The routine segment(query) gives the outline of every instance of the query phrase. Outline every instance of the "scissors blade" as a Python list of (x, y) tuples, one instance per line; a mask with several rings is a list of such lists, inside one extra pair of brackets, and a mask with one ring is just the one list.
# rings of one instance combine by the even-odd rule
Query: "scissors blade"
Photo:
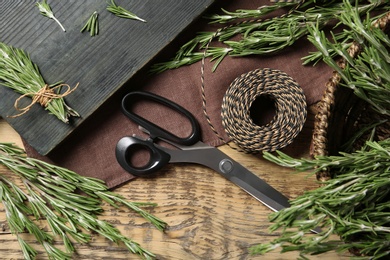
[[(181, 148), (185, 150), (174, 150), (161, 147), (160, 148), (171, 155), (170, 163), (181, 162), (195, 163), (203, 165), (213, 169), (248, 193), (267, 207), (276, 212), (289, 207), (290, 207), (289, 199), (275, 189), (265, 181), (235, 161), (218, 149), (207, 145), (201, 142), (199, 142), (187, 149), (183, 147)], [(317, 234), (322, 232), (321, 228), (317, 227), (311, 230), (313, 233)]]
[(180, 150), (162, 149), (171, 155), (170, 163), (179, 162), (197, 163), (208, 167), (216, 171), (229, 180), (237, 185), (242, 189), (269, 208), (274, 211), (279, 211), (284, 208), (290, 207), (290, 205), (287, 197), (286, 197), (263, 180), (253, 173), (218, 149), (204, 144), (201, 142), (195, 145), (196, 149), (184, 150)]
[(286, 197), (263, 180), (239, 164), (237, 162), (233, 167), (232, 172), (226, 174), (228, 179), (237, 185), (273, 211), (279, 211), (285, 208), (290, 207), (290, 204), (287, 197)]

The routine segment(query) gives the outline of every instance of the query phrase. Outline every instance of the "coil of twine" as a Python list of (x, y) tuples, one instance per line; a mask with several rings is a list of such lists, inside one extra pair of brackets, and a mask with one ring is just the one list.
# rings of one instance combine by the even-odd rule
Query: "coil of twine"
[[(251, 71), (236, 78), (229, 87), (223, 99), (221, 113), (222, 119), (222, 123), (226, 132), (233, 142), (237, 144), (244, 152), (253, 153), (257, 153), (263, 151), (267, 151), (271, 152), (282, 148), (290, 144), (303, 128), (307, 116), (306, 99), (302, 89), (292, 78), (282, 71), (266, 68)], [(253, 102), (261, 96), (265, 96), (273, 101), (275, 105), (275, 116), (270, 122), (264, 125), (259, 125), (255, 124), (251, 116), (250, 112)]]
[[(267, 151), (271, 152), (283, 148), (292, 142), (302, 129), (305, 122), (307, 114), (306, 105), (306, 99), (302, 89), (294, 80), (285, 73), (280, 70), (267, 69), (258, 69), (242, 75), (232, 82), (223, 100), (221, 115), (224, 128), (229, 137), (238, 145), (240, 149), (232, 146), (230, 147), (234, 149), (249, 153), (258, 153), (263, 151)], [(207, 104), (205, 90), (205, 80), (204, 75), (205, 65), (205, 61), (210, 44), (223, 31), (235, 25), (250, 23), (257, 23), (271, 20), (274, 18), (245, 20), (217, 29), (204, 47), (203, 56), (201, 62), (201, 82), (202, 104), (204, 115), (210, 127), (215, 134), (221, 141), (230, 146), (224, 139), (218, 132), (212, 123), (207, 111)], [(265, 95), (274, 101), (276, 109), (276, 115), (271, 122), (263, 126), (256, 125), (250, 116), (250, 109), (253, 103), (260, 95)], [(305, 2), (305, 0), (284, 0), (283, 2), (296, 2), (296, 5), (289, 11), (275, 18), (284, 18), (300, 8)], [(273, 0), (275, 3), (279, 0)]]

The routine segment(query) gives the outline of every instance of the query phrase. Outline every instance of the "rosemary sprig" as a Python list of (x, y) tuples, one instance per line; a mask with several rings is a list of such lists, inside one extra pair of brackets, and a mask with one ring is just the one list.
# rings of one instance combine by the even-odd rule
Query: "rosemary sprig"
[[(42, 76), (39, 71), (38, 66), (31, 61), (29, 54), (22, 50), (1, 42), (0, 43), (0, 80), (1, 84), (23, 95), (27, 95), (32, 97), (42, 89), (46, 84)], [(65, 123), (69, 123), (69, 117), (72, 116), (78, 117), (79, 115), (75, 110), (68, 106), (62, 98), (55, 98), (48, 102), (45, 108), (52, 114)], [(55, 84), (50, 87), (54, 87), (58, 84)]]
[(131, 19), (137, 20), (142, 22), (146, 22), (147, 21), (139, 17), (135, 14), (127, 10), (121, 6), (119, 6), (113, 1), (115, 0), (111, 0), (111, 3), (107, 6), (107, 10), (117, 16), (122, 18)]
[(290, 7), (294, 6), (297, 4), (294, 2), (278, 2), (272, 5), (264, 5), (256, 9), (252, 10), (244, 9), (240, 9), (233, 12), (222, 9), (223, 14), (213, 14), (205, 17), (210, 20), (211, 20), (212, 23), (227, 23), (236, 21), (238, 19), (249, 19), (247, 18), (256, 19), (262, 17), (267, 14), (269, 14), (281, 8)]
[[(230, 22), (231, 24), (214, 32), (201, 32), (191, 40), (182, 46), (178, 51), (172, 60), (156, 64), (151, 68), (152, 72), (159, 73), (170, 69), (174, 69), (184, 65), (189, 65), (199, 61), (203, 58), (203, 52), (207, 44), (214, 39), (225, 44), (227, 46), (217, 47), (211, 51), (207, 49), (206, 53), (206, 57), (212, 57), (220, 62), (219, 58), (226, 56), (269, 55), (278, 52), (294, 44), (298, 40), (309, 34), (307, 24), (318, 24), (320, 29), (325, 27), (326, 25), (334, 23), (336, 17), (343, 13), (348, 14), (344, 9), (342, 1), (321, 1), (321, 5), (314, 0), (305, 0), (303, 5), (296, 9), (295, 8), (296, 3), (278, 3), (272, 6), (266, 6), (262, 7), (258, 10), (238, 10), (235, 12), (228, 12), (223, 9), (224, 15), (210, 15), (211, 23), (225, 23)], [(372, 1), (370, 4), (365, 1), (356, 1), (359, 3), (358, 8), (360, 14), (364, 14), (369, 10), (386, 10), (386, 5), (381, 1)], [(263, 16), (283, 7), (290, 7), (289, 15), (270, 19), (263, 18)], [(239, 21), (243, 18), (254, 18), (243, 23)], [(312, 60), (318, 59), (319, 55), (312, 54)], [(231, 40), (235, 36), (240, 36), (238, 40)], [(215, 70), (216, 66), (212, 68)]]
[[(23, 150), (11, 144), (0, 143), (0, 164), (5, 166), (22, 179), (23, 187), (19, 187), (2, 175), (0, 175), (0, 200), (3, 204), (6, 211), (6, 217), (12, 232), (16, 234), (25, 258), (30, 259), (34, 258), (37, 252), (23, 240), (21, 233), (26, 231), (34, 235), (39, 243), (43, 246), (50, 259), (71, 259), (71, 255), (75, 251), (72, 240), (79, 243), (89, 243), (91, 236), (85, 231), (93, 231), (116, 243), (123, 242), (130, 252), (137, 254), (149, 260), (155, 256), (137, 243), (122, 235), (120, 231), (106, 221), (99, 220), (98, 216), (102, 213), (101, 201), (105, 201), (115, 207), (125, 206), (133, 210), (149, 221), (159, 229), (163, 230), (166, 224), (161, 220), (140, 208), (144, 206), (156, 206), (151, 203), (139, 203), (127, 201), (121, 196), (108, 190), (107, 186), (100, 180), (81, 176), (72, 171), (35, 159), (26, 157)], [(64, 242), (65, 252), (54, 246), (54, 236), (58, 237)], [(37, 221), (46, 220), (50, 230), (46, 231), (40, 228)]]
[[(343, 80), (342, 85), (352, 89), (356, 95), (367, 102), (378, 112), (382, 114), (390, 115), (389, 104), (388, 100), (382, 97), (390, 97), (390, 54), (388, 50), (390, 46), (390, 41), (388, 35), (379, 28), (373, 27), (373, 23), (379, 18), (366, 15), (366, 19), (361, 20), (359, 10), (351, 5), (348, 1), (344, 0), (344, 8), (345, 12), (337, 15), (338, 20), (347, 27), (342, 33), (337, 35), (333, 34), (333, 43), (325, 36), (325, 32), (320, 30), (318, 25), (308, 25), (309, 33), (308, 38), (317, 49), (323, 61), (339, 73)], [(339, 41), (340, 37), (341, 38), (357, 42), (361, 47), (361, 52), (356, 58), (352, 59), (346, 50), (350, 45), (345, 40)], [(341, 69), (337, 63), (336, 58), (340, 57), (344, 58), (348, 65), (346, 70)]]
[(83, 28), (82, 28), (80, 32), (84, 32), (85, 30), (89, 32), (90, 32), (90, 36), (92, 37), (98, 34), (99, 32), (98, 15), (99, 14), (95, 11), (89, 18)]
[(48, 5), (46, 0), (41, 1), (43, 2), (37, 2), (36, 5), (37, 6), (39, 10), (42, 15), (49, 18), (49, 19), (53, 19), (61, 28), (64, 32), (66, 31), (65, 29), (58, 19), (55, 17), (53, 12), (49, 4)]
[[(282, 234), (269, 244), (262, 244), (252, 248), (252, 253), (264, 254), (276, 248), (282, 248), (282, 252), (297, 250), (303, 254), (317, 254), (332, 250), (341, 251), (348, 250), (357, 251), (367, 259), (377, 259), (389, 257), (390, 253), (390, 205), (389, 200), (390, 192), (389, 188), (390, 182), (390, 139), (378, 142), (368, 141), (362, 149), (352, 153), (341, 153), (337, 156), (320, 156), (313, 160), (305, 159), (295, 159), (281, 152), (276, 156), (269, 153), (264, 153), (264, 158), (282, 166), (292, 167), (299, 171), (310, 171), (314, 173), (325, 168), (334, 170), (338, 174), (334, 178), (324, 183), (321, 187), (305, 193), (299, 197), (291, 201), (291, 207), (271, 215), (271, 221), (275, 222), (271, 227), (271, 232), (283, 228)], [(305, 235), (309, 230), (321, 226), (323, 232), (317, 235)], [(331, 234), (338, 234), (342, 240), (338, 241), (333, 240)]]

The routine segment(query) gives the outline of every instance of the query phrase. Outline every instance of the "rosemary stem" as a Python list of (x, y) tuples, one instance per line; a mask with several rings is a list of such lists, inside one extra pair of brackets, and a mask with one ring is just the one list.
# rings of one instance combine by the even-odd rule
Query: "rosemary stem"
[(52, 18), (61, 28), (64, 32), (66, 31), (64, 27), (58, 19), (54, 16)]

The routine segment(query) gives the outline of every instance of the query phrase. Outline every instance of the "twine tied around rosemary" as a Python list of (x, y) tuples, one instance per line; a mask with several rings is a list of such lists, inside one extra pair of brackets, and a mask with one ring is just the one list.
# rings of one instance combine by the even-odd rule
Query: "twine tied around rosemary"
[[(71, 88), (69, 84), (65, 84), (63, 83), (51, 88), (48, 84), (45, 84), (41, 89), (36, 92), (29, 92), (22, 95), (15, 100), (14, 107), (17, 111), (21, 111), (22, 112), (16, 115), (9, 116), (7, 117), (14, 118), (21, 116), (29, 111), (33, 105), (37, 103), (46, 108), (50, 102), (54, 99), (60, 99), (65, 97), (72, 93), (73, 91), (77, 89), (77, 88), (79, 84), (78, 82), (75, 87)], [(28, 96), (32, 96), (32, 100), (31, 103), (24, 107), (20, 108), (19, 105), (20, 100)], [(63, 93), (55, 93), (55, 91), (53, 90), (59, 89), (59, 91), (62, 87), (66, 87), (68, 89)]]

